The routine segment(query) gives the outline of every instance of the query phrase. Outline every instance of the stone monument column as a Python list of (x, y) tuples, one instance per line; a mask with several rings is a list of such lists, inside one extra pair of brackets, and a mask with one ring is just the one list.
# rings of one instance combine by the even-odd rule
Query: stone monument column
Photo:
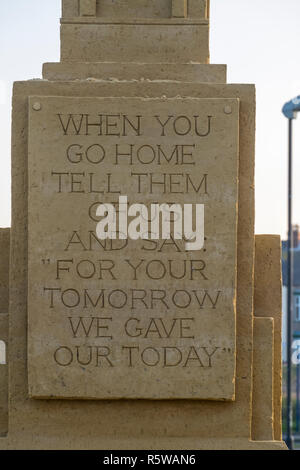
[[(254, 188), (255, 86), (226, 83), (226, 65), (209, 65), (209, 0), (62, 0), (61, 62), (43, 65), (43, 79), (15, 83), (13, 95), (12, 152), (13, 181), (10, 278), (9, 339), (8, 427), (0, 440), (0, 449), (285, 449), (281, 433), (281, 301), (280, 238), (275, 236), (254, 237)], [(169, 220), (156, 218), (167, 204)], [(188, 212), (195, 225), (189, 226)]]

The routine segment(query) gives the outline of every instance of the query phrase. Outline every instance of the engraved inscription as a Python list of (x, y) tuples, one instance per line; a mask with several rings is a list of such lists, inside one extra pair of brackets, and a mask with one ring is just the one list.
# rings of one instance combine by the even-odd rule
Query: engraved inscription
[[(237, 99), (180, 99), (29, 97), (29, 270), (28, 301), (28, 354), (30, 395), (35, 398), (111, 399), (116, 398), (234, 400), (237, 200), (238, 188), (238, 131), (239, 105)], [(132, 239), (122, 235), (118, 228), (123, 215), (119, 200), (125, 201), (126, 216), (130, 222), (130, 207), (134, 204), (144, 207), (143, 227), (150, 227), (153, 215), (150, 208), (165, 204), (176, 207), (186, 204), (205, 208), (204, 247), (189, 252), (186, 234)], [(112, 207), (117, 236), (112, 239), (99, 239), (97, 228), (101, 217), (97, 211), (100, 205)], [(176, 226), (176, 212), (170, 215), (169, 225)], [(223, 112), (227, 105), (233, 110), (230, 114)], [(38, 113), (34, 106), (36, 102), (42, 103)]]

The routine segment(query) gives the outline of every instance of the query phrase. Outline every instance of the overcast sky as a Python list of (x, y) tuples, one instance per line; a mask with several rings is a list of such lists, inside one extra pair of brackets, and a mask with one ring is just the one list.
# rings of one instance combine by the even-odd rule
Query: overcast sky
[[(300, 60), (299, 56), (300, 34), (300, 0), (211, 0), (211, 63), (228, 63), (228, 83), (255, 83), (257, 87), (256, 206), (256, 233), (276, 233), (285, 237), (287, 224), (286, 198), (287, 162), (287, 123), (281, 112), (282, 105), (295, 96), (300, 94)], [(12, 81), (41, 78), (42, 62), (59, 62), (59, 21), (61, 0), (0, 0), (0, 68), (0, 124), (1, 128), (0, 177), (0, 227), (10, 226), (10, 111)], [(295, 121), (294, 186), (294, 222), (300, 224), (300, 156), (300, 115), (299, 121)]]

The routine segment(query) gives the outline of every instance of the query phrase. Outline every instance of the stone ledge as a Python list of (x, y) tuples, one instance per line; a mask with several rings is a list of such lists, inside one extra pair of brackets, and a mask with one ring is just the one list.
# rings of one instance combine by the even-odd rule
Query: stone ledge
[(95, 436), (94, 438), (74, 440), (71, 436), (67, 444), (56, 438), (44, 436), (44, 439), (33, 435), (22, 437), (22, 445), (8, 438), (0, 439), (0, 450), (8, 450), (12, 449), (19, 450), (91, 450), (189, 450), (289, 450), (283, 441), (253, 441), (245, 439), (208, 439), (186, 438), (182, 439), (178, 438), (169, 438), (119, 439), (100, 439)]
[(132, 63), (94, 62), (87, 63), (85, 62), (70, 62), (66, 61), (61, 63), (45, 63), (43, 66), (43, 78), (50, 80), (82, 80), (90, 78), (100, 79), (119, 80), (123, 81), (128, 79), (133, 80), (178, 81), (202, 83), (226, 83), (227, 77), (227, 69), (226, 65), (192, 64), (156, 63), (158, 64)]
[(169, 25), (167, 26), (178, 25), (188, 26), (193, 25), (209, 25), (209, 21), (204, 19), (200, 19), (178, 18), (164, 18), (160, 19), (150, 18), (133, 19), (123, 18), (125, 19), (117, 18), (112, 19), (110, 18), (96, 17), (92, 17), (82, 16), (84, 17), (65, 18), (61, 18), (61, 24), (66, 24), (105, 25), (109, 24), (118, 25)]

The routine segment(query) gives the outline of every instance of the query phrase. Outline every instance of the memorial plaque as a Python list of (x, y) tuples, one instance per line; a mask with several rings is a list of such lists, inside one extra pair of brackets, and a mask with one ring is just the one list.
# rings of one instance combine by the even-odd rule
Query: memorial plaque
[[(157, 98), (96, 98), (31, 96), (29, 106), (28, 297), (28, 349), (29, 393), (32, 398), (117, 399), (182, 399), (235, 400), (235, 325), (238, 171), (239, 100), (235, 99)], [(165, 203), (170, 209), (169, 231), (163, 232), (164, 217), (155, 225), (155, 214)], [(187, 213), (192, 217), (194, 238), (189, 237)], [(103, 228), (108, 215), (113, 215), (109, 223)]]

